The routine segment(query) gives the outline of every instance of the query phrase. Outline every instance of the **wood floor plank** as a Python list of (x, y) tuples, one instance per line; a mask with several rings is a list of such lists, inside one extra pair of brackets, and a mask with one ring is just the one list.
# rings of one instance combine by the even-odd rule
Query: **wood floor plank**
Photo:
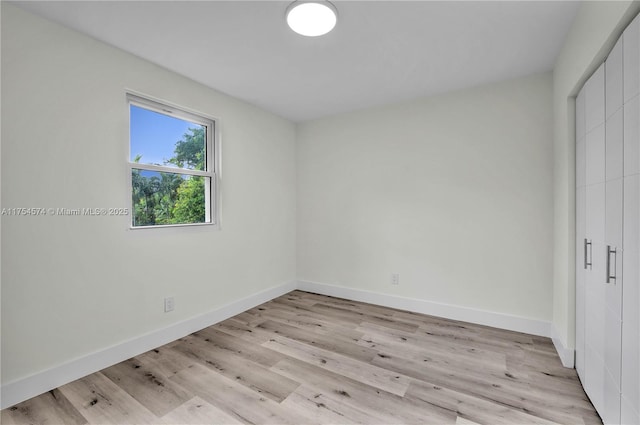
[(526, 380), (512, 378), (506, 374), (497, 374), (480, 370), (460, 369), (452, 367), (438, 359), (428, 358), (421, 362), (414, 360), (395, 357), (375, 358), (373, 364), (419, 380), (498, 403), (516, 408), (522, 408), (523, 396), (530, 393), (530, 389)]
[(151, 350), (136, 357), (138, 359), (148, 365), (149, 368), (152, 369), (162, 376), (169, 378), (181, 370), (193, 364), (194, 361), (190, 359), (173, 349), (171, 348), (178, 344), (172, 343), (174, 344), (168, 344), (157, 349)]
[(199, 397), (243, 423), (258, 424), (272, 424), (276, 423), (296, 425), (305, 423), (305, 418), (299, 414), (286, 410), (278, 403), (238, 383), (234, 379), (230, 379), (200, 364), (196, 364), (174, 375), (171, 379), (182, 386), (187, 386)]
[[(421, 327), (414, 334), (419, 342), (424, 344), (450, 345), (452, 349), (456, 348), (462, 350), (471, 348), (488, 352), (496, 352), (501, 353), (507, 356), (523, 357), (525, 348), (521, 343), (515, 341), (510, 343), (499, 340), (493, 340), (489, 337), (483, 337), (476, 335), (456, 335), (455, 332), (447, 331), (442, 332), (437, 329), (430, 330), (426, 330)], [(367, 324), (362, 325), (367, 327)]]
[[(523, 409), (530, 413), (539, 417), (561, 423), (583, 423), (592, 422), (601, 423), (601, 420), (589, 402), (585, 403), (585, 399), (576, 395), (568, 395), (560, 393), (554, 390), (553, 385), (542, 388), (531, 387), (531, 391), (526, 396), (522, 402)], [(577, 421), (575, 418), (581, 418)]]
[(591, 404), (586, 394), (583, 394), (581, 384), (577, 378), (561, 376), (557, 376), (550, 374), (537, 371), (529, 371), (530, 385), (533, 391), (550, 393), (556, 396), (572, 400), (575, 403), (586, 408), (591, 408)]
[(163, 416), (195, 396), (183, 388), (176, 385), (154, 369), (153, 364), (140, 357), (125, 361), (103, 370), (102, 374), (111, 380), (158, 417)]
[(325, 304), (318, 303), (313, 306), (314, 310), (321, 313), (355, 323), (359, 324), (363, 322), (373, 323), (393, 329), (402, 330), (408, 332), (414, 332), (420, 327), (415, 324), (393, 319), (382, 315), (377, 315), (354, 311)]
[(248, 311), (239, 314), (233, 317), (233, 319), (246, 325), (250, 327), (252, 327), (265, 320), (260, 318), (260, 317), (250, 313), (250, 311)]
[(579, 382), (575, 369), (565, 368), (562, 364), (557, 354), (542, 353), (535, 350), (523, 349), (521, 355), (515, 356), (508, 356), (507, 363), (509, 367), (517, 368), (521, 368), (529, 370), (535, 370), (547, 376), (562, 377)]
[(271, 335), (268, 333), (254, 327), (247, 325), (240, 321), (235, 320), (233, 317), (210, 327), (212, 328), (253, 343), (260, 344), (270, 339)]
[(193, 336), (188, 336), (183, 339), (183, 344), (173, 347), (183, 354), (197, 361), (202, 365), (211, 369), (260, 394), (277, 402), (281, 402), (298, 387), (300, 383), (271, 372), (268, 368), (237, 356), (229, 355), (227, 351), (219, 348), (204, 339)]
[(276, 336), (262, 345), (294, 358), (358, 381), (371, 386), (400, 396), (404, 394), (410, 382), (408, 377), (368, 363), (358, 361), (346, 356), (280, 336)]
[(194, 397), (169, 413), (162, 418), (162, 423), (168, 425), (176, 424), (191, 425), (214, 424), (223, 424), (234, 425), (243, 423), (235, 417), (212, 405), (198, 397)]
[(285, 376), (301, 381), (306, 385), (318, 390), (320, 395), (359, 410), (363, 410), (375, 416), (378, 420), (369, 423), (386, 424), (451, 424), (455, 422), (456, 413), (452, 411), (430, 404), (408, 399), (365, 384), (361, 382), (296, 359), (286, 359), (273, 366), (272, 370)]
[(157, 417), (125, 391), (101, 373), (98, 372), (60, 387), (60, 390), (84, 417), (92, 424), (111, 424), (115, 425), (138, 424), (153, 424), (159, 422)]
[[(356, 344), (357, 340), (343, 338), (336, 335), (326, 334), (310, 333), (302, 329), (282, 323), (269, 320), (255, 326), (259, 329), (313, 346), (344, 355), (351, 358), (366, 362), (371, 361), (376, 355), (378, 351)], [(268, 346), (263, 344), (267, 348)]]
[(275, 299), (281, 299), (295, 302), (301, 305), (314, 305), (317, 301), (313, 298), (308, 295), (316, 295), (310, 293), (298, 290), (294, 290), (286, 294), (281, 297)]
[(256, 313), (260, 317), (265, 321), (270, 320), (276, 321), (290, 325), (311, 333), (328, 334), (334, 335), (348, 339), (357, 339), (362, 336), (362, 332), (355, 330), (355, 324), (346, 325), (340, 321), (333, 320), (324, 315), (316, 314), (311, 311), (301, 311), (293, 309), (289, 309), (288, 306), (284, 306), (273, 303), (270, 307)]
[(433, 384), (484, 400), (525, 412), (546, 420), (561, 423), (568, 423), (575, 422), (577, 418), (581, 418), (593, 408), (584, 411), (583, 399), (565, 396), (555, 391), (549, 386), (541, 390), (532, 387), (528, 379), (507, 374), (501, 375), (483, 371), (466, 370), (456, 367), (450, 368), (446, 365), (429, 362), (427, 366), (409, 359), (377, 358), (373, 363), (412, 377), (417, 380)]
[(482, 425), (475, 422), (471, 421), (462, 417), (458, 416), (456, 420), (456, 421), (455, 425)]
[(324, 424), (375, 424), (380, 420), (376, 416), (342, 402), (342, 400), (329, 397), (323, 394), (321, 390), (302, 385), (281, 404), (283, 408), (298, 412), (308, 418), (309, 423)]
[(238, 356), (262, 365), (268, 367), (272, 366), (285, 357), (282, 354), (266, 348), (260, 345), (235, 337), (211, 327), (209, 327), (197, 332), (192, 335), (203, 339), (217, 348), (221, 350), (227, 351), (230, 356)]
[(83, 425), (88, 423), (87, 419), (80, 414), (80, 413), (59, 389), (55, 389), (40, 396), (31, 399), (1, 411), (0, 423), (6, 425), (30, 423), (31, 424), (43, 424), (47, 423), (54, 424)]
[(549, 338), (543, 338), (508, 330), (495, 328), (483, 325), (468, 323), (450, 319), (399, 310), (394, 310), (393, 317), (411, 323), (415, 323), (425, 329), (437, 328), (446, 331), (447, 329), (457, 334), (463, 335), (465, 333), (484, 335), (489, 336), (493, 339), (511, 342), (518, 342), (533, 345), (533, 339), (550, 342)]
[(390, 331), (379, 326), (366, 323), (356, 329), (366, 332), (357, 343), (379, 351), (380, 352), (416, 360), (434, 357), (464, 363), (471, 367), (482, 362), (483, 368), (491, 368), (497, 371), (505, 371), (507, 366), (507, 356), (496, 350), (487, 351), (468, 346), (462, 346), (450, 344), (443, 341), (435, 341), (425, 342), (413, 334), (396, 330)]
[(302, 293), (306, 295), (304, 297), (314, 301), (313, 305), (318, 303), (352, 311), (357, 311), (362, 313), (380, 316), (388, 318), (392, 318), (395, 312), (400, 311), (391, 308), (379, 306), (372, 304), (355, 301), (334, 297), (309, 293)]
[(417, 328), (418, 324), (407, 322), (393, 317), (393, 310), (388, 308), (331, 297), (327, 297), (314, 294), (310, 295), (316, 297), (317, 302), (310, 306), (304, 306), (295, 302), (291, 302), (281, 297), (272, 301), (283, 307), (289, 307), (294, 311), (300, 313), (309, 312), (315, 314), (319, 314), (328, 320), (335, 320), (344, 323), (349, 323), (355, 325), (359, 324), (364, 320), (386, 326), (411, 332)]
[(479, 330), (475, 328), (463, 325), (455, 326), (448, 324), (444, 325), (440, 324), (433, 324), (429, 325), (420, 325), (418, 330), (415, 333), (428, 338), (438, 338), (453, 342), (460, 344), (466, 344), (488, 349), (515, 350), (521, 350), (533, 346), (533, 342), (530, 336), (522, 334), (514, 338), (510, 338), (509, 334), (505, 334), (504, 331), (497, 332), (492, 330)]
[(458, 392), (439, 386), (417, 381), (411, 384), (406, 395), (409, 399), (413, 398), (451, 410), (456, 411), (459, 416), (465, 419), (482, 424), (508, 425), (525, 423), (530, 424), (552, 425), (556, 423), (526, 413), (520, 410), (516, 409)]

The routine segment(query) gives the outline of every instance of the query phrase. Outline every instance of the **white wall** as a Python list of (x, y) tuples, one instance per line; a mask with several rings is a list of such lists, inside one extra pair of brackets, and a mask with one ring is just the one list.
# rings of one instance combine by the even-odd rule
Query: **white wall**
[(575, 346), (575, 97), (586, 80), (604, 60), (611, 48), (626, 26), (640, 10), (640, 3), (625, 1), (589, 1), (582, 3), (554, 68), (553, 91), (553, 103), (554, 125), (553, 129), (554, 151), (554, 221), (553, 324), (558, 341), (572, 351)]
[[(550, 322), (552, 315), (552, 230), (553, 223), (551, 73), (524, 78), (384, 107), (331, 117), (301, 124), (297, 127), (298, 217), (297, 229), (298, 279), (484, 310)], [(392, 287), (389, 276), (394, 272), (400, 273), (400, 284)]]
[[(295, 279), (295, 129), (292, 123), (220, 93), (126, 53), (42, 19), (2, 2), (2, 207), (127, 207), (128, 111), (124, 91), (129, 88), (220, 118), (222, 145), (222, 230), (204, 227), (128, 231), (129, 217), (2, 217), (2, 381), (3, 385), (65, 362), (185, 320), (260, 291)], [(163, 314), (163, 297), (175, 296), (175, 312)]]

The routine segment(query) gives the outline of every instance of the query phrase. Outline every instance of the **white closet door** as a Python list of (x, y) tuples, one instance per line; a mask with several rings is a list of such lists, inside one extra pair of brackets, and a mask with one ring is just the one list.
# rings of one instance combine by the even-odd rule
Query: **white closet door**
[(640, 96), (637, 95), (624, 104), (624, 176), (634, 175), (640, 173), (640, 147), (638, 143), (640, 136)]
[(625, 280), (622, 305), (623, 316), (622, 339), (622, 412), (621, 423), (626, 424), (640, 424), (640, 418), (640, 284), (640, 174), (624, 178), (624, 246), (623, 257)]
[(586, 90), (584, 87), (578, 95), (576, 99), (576, 187), (584, 187), (586, 183), (586, 132), (585, 109), (585, 94)]
[(585, 327), (585, 287), (587, 251), (586, 238), (586, 179), (586, 133), (585, 110), (585, 91), (583, 87), (576, 99), (576, 239), (575, 244), (576, 252), (576, 345), (575, 366), (580, 379), (584, 382), (585, 343), (584, 339)]
[(623, 75), (622, 38), (620, 38), (609, 55), (605, 63), (605, 88), (606, 119), (605, 128), (605, 176), (606, 180), (605, 191), (605, 265), (605, 319), (604, 362), (606, 371), (605, 376), (604, 409), (602, 415), (605, 422), (615, 424), (620, 422), (621, 355), (622, 325), (622, 295), (623, 287), (622, 264), (623, 200)]
[(623, 40), (621, 37), (617, 42), (607, 58), (605, 64), (605, 111), (607, 120), (623, 106)]
[(621, 389), (622, 388), (621, 424), (640, 424), (640, 283), (640, 173), (624, 178), (624, 222), (623, 245), (624, 282), (622, 307), (623, 317)]
[[(622, 271), (623, 225), (623, 179), (620, 178), (606, 182), (605, 199), (606, 199), (605, 212), (605, 254), (603, 260), (605, 264), (605, 271), (604, 275), (606, 296), (605, 301), (606, 306), (620, 321), (622, 318), (622, 298), (624, 277)], [(606, 249), (610, 249), (607, 257)], [(607, 280), (607, 272), (609, 276)]]
[(624, 277), (622, 300), (622, 349), (621, 372), (621, 424), (640, 424), (640, 173), (640, 19), (640, 15), (627, 27), (623, 35), (624, 90), (624, 161), (624, 178), (623, 189), (624, 193), (623, 224), (623, 253)]
[(625, 131), (624, 140), (624, 176), (637, 175), (640, 171), (640, 147), (638, 143), (639, 138), (640, 114), (638, 95), (640, 94), (640, 15), (633, 20), (633, 21), (625, 30), (623, 34), (623, 73), (624, 81), (623, 88)]
[(624, 94), (623, 98), (625, 103), (640, 93), (640, 75), (637, 70), (640, 70), (640, 17), (636, 17), (632, 23), (626, 28), (623, 34), (623, 58)]
[(620, 420), (621, 362), (622, 327), (622, 294), (623, 286), (622, 263), (622, 232), (623, 216), (622, 212), (623, 192), (623, 179), (618, 179), (606, 182), (606, 196), (605, 219), (606, 224), (604, 260), (605, 264), (605, 287), (605, 336), (604, 343), (605, 353), (604, 362), (606, 371), (605, 376), (605, 391), (604, 410), (601, 414), (605, 423), (610, 424), (618, 424)]
[(585, 389), (594, 405), (599, 412), (604, 412), (604, 403), (605, 367), (604, 361), (605, 353), (605, 313), (604, 300), (606, 296), (605, 287), (605, 246), (604, 242), (605, 234), (605, 182), (590, 185), (586, 186), (586, 234), (591, 243), (589, 258), (592, 265), (586, 273), (585, 292)]
[[(603, 122), (586, 134), (586, 170), (585, 177), (586, 185), (591, 185), (604, 182), (605, 178), (605, 126)], [(587, 104), (589, 97), (587, 94)]]
[(605, 301), (606, 294), (605, 287), (605, 208), (606, 202), (605, 163), (605, 66), (603, 63), (585, 84), (585, 117), (586, 133), (585, 137), (586, 153), (585, 181), (586, 229), (586, 237), (589, 243), (588, 253), (590, 265), (585, 272), (585, 334), (584, 387), (593, 404), (599, 412), (604, 412), (605, 402), (605, 384), (606, 380), (605, 355), (606, 316)]
[(606, 161), (605, 172), (606, 180), (609, 181), (616, 179), (621, 179), (623, 176), (623, 163), (624, 159), (623, 150), (623, 138), (624, 128), (623, 123), (624, 111), (621, 107), (606, 120)]
[(576, 294), (576, 348), (575, 367), (580, 378), (584, 383), (585, 377), (584, 365), (585, 359), (585, 284), (586, 274), (585, 263), (588, 258), (589, 253), (585, 243), (586, 235), (586, 188), (583, 186), (576, 189)]
[(604, 123), (605, 121), (605, 66), (603, 63), (585, 84), (586, 93), (585, 102), (585, 115), (586, 129), (587, 133), (592, 131), (596, 127)]

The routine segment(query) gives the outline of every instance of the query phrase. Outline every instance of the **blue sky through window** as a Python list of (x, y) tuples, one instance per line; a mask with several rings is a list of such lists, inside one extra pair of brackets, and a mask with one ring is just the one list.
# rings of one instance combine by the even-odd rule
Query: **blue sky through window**
[(177, 118), (162, 114), (130, 104), (130, 159), (132, 163), (137, 155), (143, 155), (139, 162), (143, 164), (152, 164), (172, 166), (164, 162), (174, 156), (174, 150), (176, 142), (182, 139), (183, 135), (188, 132), (188, 128), (195, 128), (202, 127), (201, 125)]

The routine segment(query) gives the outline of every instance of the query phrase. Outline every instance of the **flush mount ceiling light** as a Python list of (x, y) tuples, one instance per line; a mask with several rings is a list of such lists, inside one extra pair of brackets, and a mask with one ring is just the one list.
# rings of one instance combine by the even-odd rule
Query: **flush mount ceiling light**
[(329, 32), (335, 27), (337, 20), (337, 10), (333, 4), (328, 1), (320, 0), (297, 0), (290, 4), (286, 11), (286, 19), (289, 26), (292, 30), (299, 34), (312, 37), (324, 35)]

